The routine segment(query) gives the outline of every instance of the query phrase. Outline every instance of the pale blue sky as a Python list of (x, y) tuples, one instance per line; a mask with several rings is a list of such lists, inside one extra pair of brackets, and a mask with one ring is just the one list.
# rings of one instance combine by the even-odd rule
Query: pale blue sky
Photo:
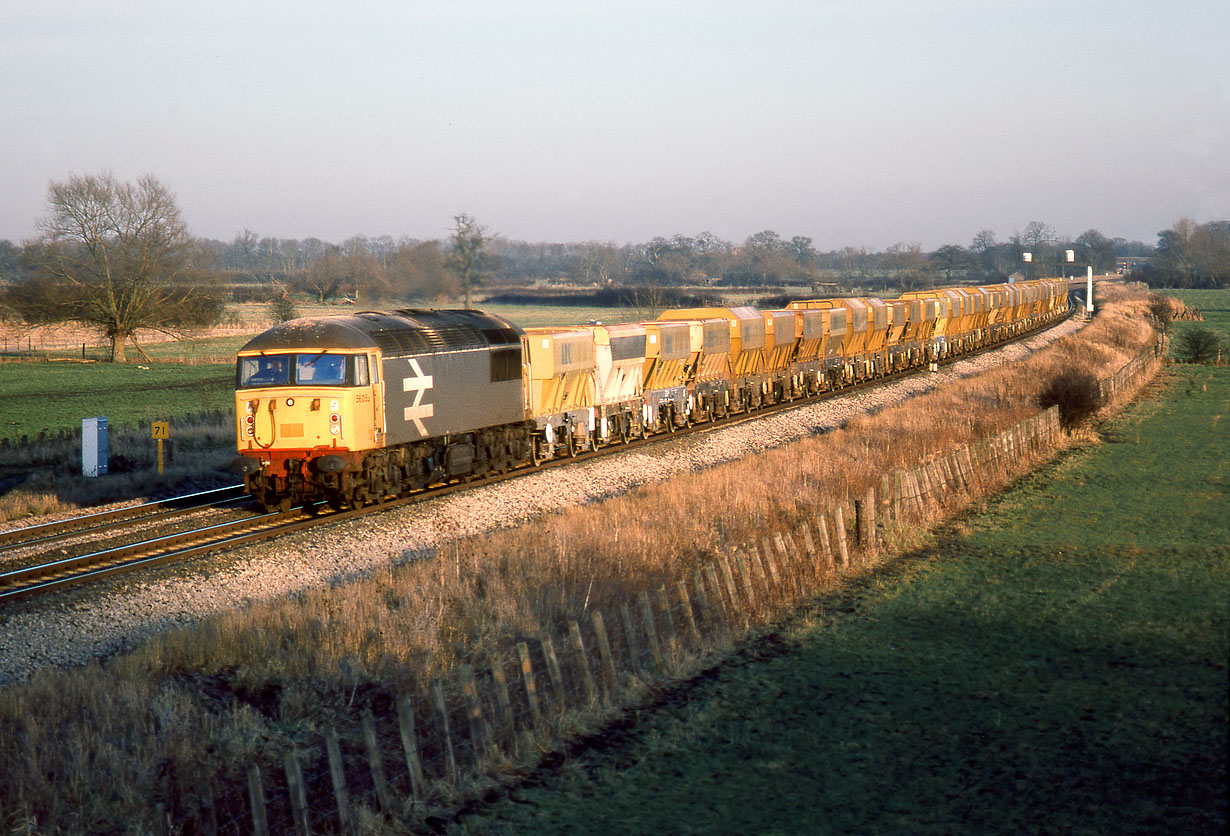
[(151, 172), (175, 191), (193, 234), (228, 240), (247, 227), (262, 236), (342, 240), (354, 234), (440, 237), (461, 210), (508, 238), (535, 241), (634, 241), (706, 230), (736, 242), (762, 229), (812, 236), (817, 247), (967, 244), (984, 227), (1005, 238), (1037, 219), (1072, 237), (1089, 229), (1148, 242), (1182, 215), (1201, 221), (1230, 218), (1230, 4), (1223, 1), (911, 0), (537, 2), (324, 0), (4, 0), (0, 5), (0, 238), (20, 241), (34, 234), (50, 181), (106, 170), (127, 181)]

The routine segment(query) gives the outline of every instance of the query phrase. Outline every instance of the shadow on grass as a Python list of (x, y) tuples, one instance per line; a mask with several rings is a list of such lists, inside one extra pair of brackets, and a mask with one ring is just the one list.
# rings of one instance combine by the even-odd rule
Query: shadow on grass
[[(1039, 550), (1005, 557), (963, 539), (951, 539), (926, 552), (909, 555), (818, 601), (816, 611), (744, 648), (735, 658), (659, 699), (642, 721), (638, 713), (560, 759), (546, 776), (511, 792), (506, 802), (464, 815), (456, 823), (459, 832), (827, 833), (832, 832), (969, 833), (1223, 833), (1226, 816), (1226, 638), (1224, 549), (1176, 553), (1111, 550), (1067, 557)], [(1173, 571), (1180, 557), (1191, 571)]]

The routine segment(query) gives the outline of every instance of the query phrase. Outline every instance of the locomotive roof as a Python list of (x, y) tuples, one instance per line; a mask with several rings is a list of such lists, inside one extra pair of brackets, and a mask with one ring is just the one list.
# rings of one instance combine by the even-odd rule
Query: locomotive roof
[(367, 311), (332, 316), (299, 318), (279, 324), (250, 340), (240, 351), (258, 351), (325, 350), (334, 349), (349, 350), (379, 348), (387, 357), (519, 345), (523, 330), (501, 317), (473, 310), (400, 309), (392, 311)]

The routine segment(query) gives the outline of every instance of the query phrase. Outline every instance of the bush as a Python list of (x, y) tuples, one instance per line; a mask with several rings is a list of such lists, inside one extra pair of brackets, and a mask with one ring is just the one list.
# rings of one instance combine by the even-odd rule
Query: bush
[(1220, 363), (1226, 352), (1218, 335), (1208, 328), (1196, 327), (1184, 331), (1175, 339), (1174, 346), (1175, 356), (1184, 363), (1206, 364)]
[(282, 295), (273, 299), (269, 304), (270, 314), (274, 322), (279, 324), (288, 321), (297, 317), (297, 312), (293, 301), (286, 295)]
[(1038, 395), (1038, 404), (1045, 409), (1058, 405), (1061, 425), (1069, 429), (1082, 423), (1092, 416), (1100, 405), (1099, 387), (1097, 378), (1089, 372), (1079, 369), (1069, 368), (1060, 372), (1052, 378)]

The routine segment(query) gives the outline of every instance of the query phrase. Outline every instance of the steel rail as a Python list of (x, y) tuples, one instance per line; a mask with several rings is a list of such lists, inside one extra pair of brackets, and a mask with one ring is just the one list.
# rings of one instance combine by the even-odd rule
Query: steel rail
[(245, 498), (242, 485), (234, 485), (100, 512), (0, 532), (0, 551), (54, 541), (78, 534), (84, 534), (108, 529), (118, 522), (131, 522), (131, 518), (154, 519), (176, 513), (183, 513), (215, 506), (219, 504)]

